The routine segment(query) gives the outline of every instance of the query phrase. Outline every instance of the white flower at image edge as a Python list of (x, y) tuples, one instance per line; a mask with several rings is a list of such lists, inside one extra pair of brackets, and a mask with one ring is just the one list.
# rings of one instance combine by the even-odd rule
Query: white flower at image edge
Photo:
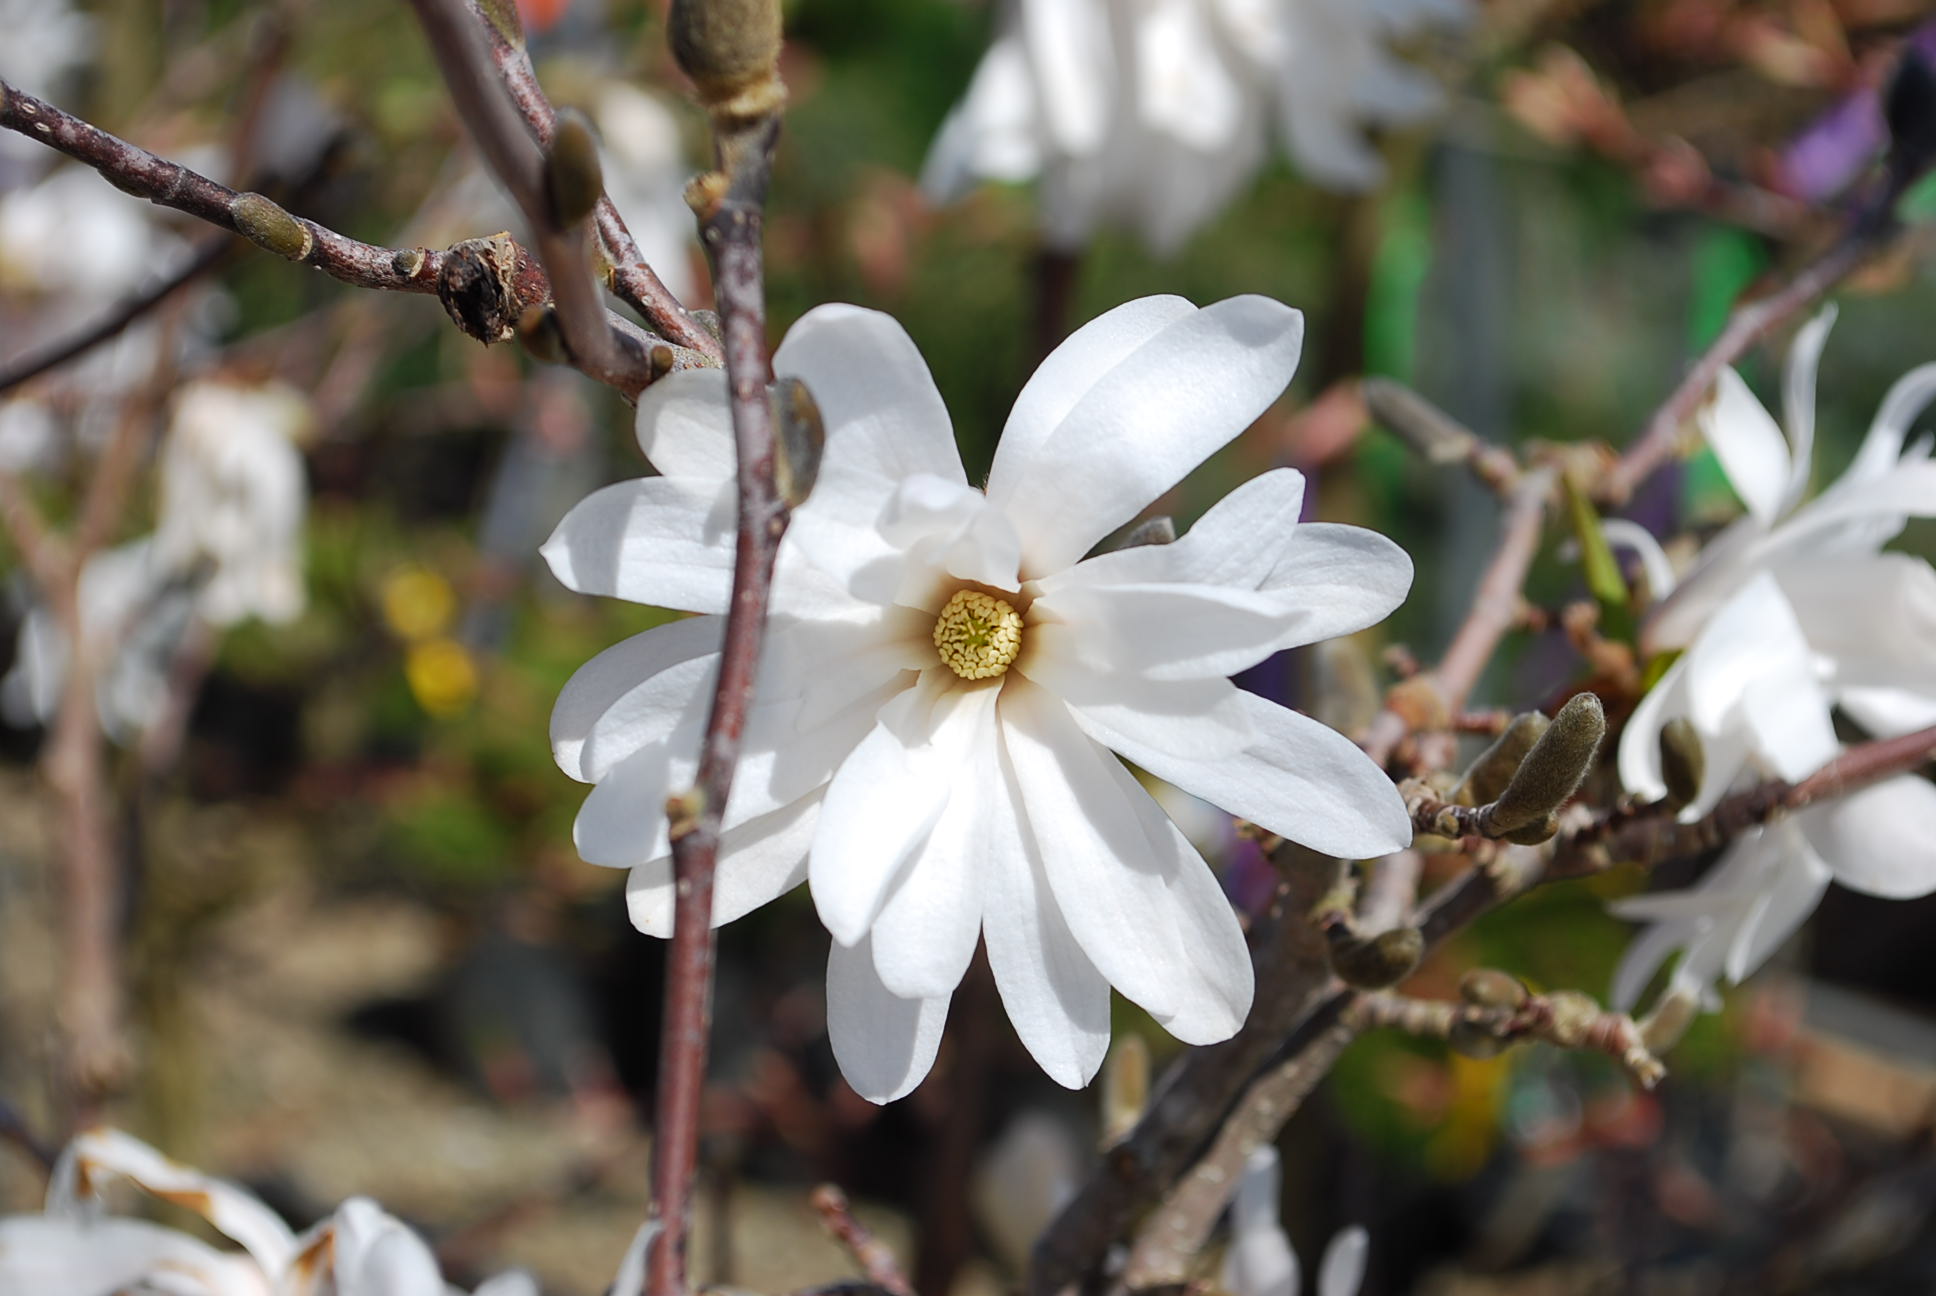
[[(806, 382), (828, 429), (819, 481), (782, 545), (763, 663), (725, 822), (713, 919), (723, 924), (805, 881), (834, 940), (828, 971), (828, 1028), (842, 1071), (858, 1093), (883, 1102), (908, 1093), (930, 1069), (950, 997), (982, 938), (1004, 1004), (1024, 1044), (1058, 1083), (1087, 1084), (1109, 1045), (1111, 985), (1187, 1043), (1226, 1039), (1246, 1018), (1254, 986), (1240, 926), (1208, 866), (1114, 754), (1271, 831), (1336, 857), (1380, 856), (1410, 840), (1409, 821), (1391, 781), (1346, 738), (1306, 717), (1238, 690), (1227, 677), (1282, 649), (1361, 629), (1384, 618), (1409, 590), (1411, 562), (1390, 540), (1356, 527), (1298, 523), (1304, 480), (1292, 470), (1271, 471), (1230, 493), (1176, 543), (1083, 556), (1251, 423), (1286, 387), (1301, 348), (1302, 316), (1261, 296), (1198, 308), (1177, 297), (1129, 302), (1076, 332), (1031, 377), (1007, 421), (984, 492), (967, 483), (944, 405), (914, 344), (890, 317), (849, 306), (821, 306), (796, 323), (774, 355), (774, 372)], [(673, 894), (664, 799), (692, 782), (715, 673), (732, 566), (733, 454), (723, 372), (693, 370), (649, 388), (637, 411), (641, 448), (663, 475), (606, 487), (573, 509), (543, 551), (569, 588), (700, 613), (619, 644), (583, 666), (558, 699), (551, 736), (562, 768), (595, 786), (576, 820), (576, 846), (588, 862), (631, 869), (627, 898), (636, 927), (662, 937), (672, 930)]]
[[(1622, 736), (1617, 764), (1627, 790), (1650, 800), (1667, 793), (1658, 743), (1669, 719), (1685, 718), (1697, 733), (1705, 759), (1701, 788), (1680, 818), (1699, 819), (1745, 777), (1800, 781), (1842, 752), (1832, 716), (1839, 709), (1875, 738), (1896, 737), (1936, 723), (1936, 570), (1922, 558), (1881, 549), (1913, 516), (1936, 516), (1936, 470), (1927, 441), (1909, 445), (1912, 423), (1936, 395), (1936, 363), (1914, 369), (1890, 388), (1850, 468), (1813, 499), (1806, 499), (1813, 454), (1816, 370), (1834, 315), (1826, 310), (1800, 332), (1790, 352), (1785, 385), (1786, 434), (1733, 370), (1725, 370), (1701, 426), (1748, 513), (1707, 544), (1691, 572), (1676, 585), (1665, 557), (1629, 529), (1621, 535), (1644, 551), (1660, 600), (1643, 625), (1642, 642), (1654, 652), (1682, 651), (1635, 711)], [(1663, 961), (1680, 951), (1672, 987), (1714, 1006), (1713, 983), (1742, 981), (1808, 918), (1831, 880), (1872, 896), (1909, 899), (1936, 890), (1936, 785), (1907, 773), (1827, 800), (1738, 837), (1696, 886), (1617, 901), (1615, 913), (1653, 924), (1635, 940), (1616, 975), (1614, 1003), (1630, 1006)]]
[[(1277, 1149), (1267, 1145), (1251, 1152), (1231, 1206), (1231, 1234), (1221, 1273), (1221, 1286), (1233, 1296), (1297, 1296), (1301, 1289), (1301, 1266), (1281, 1223), (1279, 1197), (1281, 1170)], [(1315, 1296), (1355, 1296), (1361, 1285), (1369, 1255), (1369, 1238), (1363, 1227), (1351, 1227), (1337, 1233), (1328, 1244), (1320, 1264)]]

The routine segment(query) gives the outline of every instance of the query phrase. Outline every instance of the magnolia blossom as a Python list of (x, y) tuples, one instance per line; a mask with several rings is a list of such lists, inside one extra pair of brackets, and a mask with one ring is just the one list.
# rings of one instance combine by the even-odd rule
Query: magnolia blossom
[[(97, 1129), (78, 1136), (62, 1154), (50, 1182), (44, 1214), (0, 1218), (0, 1291), (10, 1296), (106, 1296), (134, 1290), (187, 1296), (462, 1296), (443, 1281), (435, 1257), (421, 1237), (367, 1198), (351, 1198), (327, 1219), (299, 1235), (261, 1201), (238, 1186), (173, 1162), (148, 1145), (120, 1131)], [(116, 1178), (195, 1211), (243, 1250), (222, 1250), (190, 1234), (147, 1221), (107, 1214), (100, 1195)], [(473, 1296), (538, 1296), (533, 1278), (513, 1271), (478, 1286)], [(636, 1240), (616, 1290), (637, 1290), (623, 1285), (624, 1272), (637, 1270), (644, 1244)]]
[[(1250, 1155), (1231, 1207), (1231, 1236), (1221, 1275), (1222, 1287), (1233, 1296), (1297, 1296), (1301, 1286), (1300, 1265), (1280, 1222), (1280, 1163), (1275, 1147), (1263, 1146)], [(1363, 1228), (1355, 1227), (1340, 1231), (1328, 1244), (1320, 1266), (1316, 1296), (1354, 1296), (1361, 1285), (1368, 1258), (1368, 1236)]]
[(292, 388), (278, 382), (246, 387), (203, 381), (182, 389), (160, 461), (160, 497), (156, 543), (158, 560), (177, 571), (205, 568), (200, 597), (200, 614), (221, 627), (253, 617), (283, 623), (299, 615), (305, 602), (300, 551), (307, 496), (304, 466), (295, 442), (309, 421), (309, 404)]
[[(1338, 857), (1378, 856), (1410, 840), (1408, 817), (1389, 779), (1347, 739), (1309, 718), (1240, 691), (1226, 677), (1283, 648), (1357, 630), (1382, 619), (1407, 593), (1412, 565), (1397, 546), (1368, 530), (1297, 522), (1305, 483), (1296, 471), (1275, 470), (1233, 491), (1178, 542), (1084, 556), (1245, 427), (1283, 391), (1301, 348), (1302, 316), (1264, 297), (1238, 297), (1201, 310), (1174, 296), (1125, 304), (1075, 333), (1033, 375), (1010, 414), (984, 491), (967, 483), (942, 401), (914, 344), (889, 317), (848, 306), (819, 307), (795, 325), (772, 359), (776, 375), (802, 379), (817, 400), (828, 436), (817, 486), (783, 543), (763, 664), (725, 822), (713, 919), (725, 923), (805, 880), (834, 941), (828, 972), (829, 1035), (856, 1091), (882, 1102), (912, 1090), (931, 1065), (949, 1000), (981, 937), (1010, 1018), (1040, 1065), (1065, 1086), (1086, 1084), (1107, 1050), (1112, 984), (1186, 1043), (1227, 1038), (1247, 1015), (1253, 978), (1237, 921), (1208, 866), (1114, 754), (1267, 829)], [(674, 895), (664, 800), (693, 779), (731, 580), (734, 461), (723, 372), (680, 373), (649, 388), (638, 408), (640, 445), (662, 476), (607, 487), (573, 509), (543, 551), (569, 588), (701, 613), (615, 646), (580, 669), (557, 702), (551, 736), (562, 768), (595, 786), (575, 823), (578, 850), (589, 862), (628, 868), (631, 919), (651, 935), (671, 932)]]
[(1059, 247), (1077, 247), (1102, 224), (1132, 227), (1159, 252), (1172, 251), (1225, 205), (1264, 163), (1272, 124), (1299, 166), (1313, 181), (1336, 189), (1365, 189), (1382, 179), (1383, 165), (1362, 134), (1364, 124), (1413, 122), (1437, 107), (1439, 90), (1426, 76), (1392, 55), (1387, 44), (1434, 22), (1463, 19), (1466, 0), (1018, 0), (935, 142), (922, 181), (936, 199), (951, 200), (980, 180), (1040, 181), (1045, 233)]
[[(0, 31), (7, 35), (0, 43), (0, 81), (37, 96), (54, 97), (65, 94), (74, 73), (88, 61), (94, 43), (92, 21), (66, 0), (0, 0)], [(46, 152), (45, 148), (26, 138), (7, 131), (0, 134), (0, 161), (16, 158), (24, 160)]]
[[(1904, 451), (1911, 423), (1936, 395), (1936, 363), (1915, 369), (1890, 389), (1852, 465), (1836, 483), (1805, 501), (1812, 455), (1815, 372), (1833, 316), (1824, 314), (1804, 329), (1792, 349), (1786, 379), (1786, 435), (1732, 370), (1725, 373), (1701, 425), (1748, 512), (1708, 545), (1687, 578), (1673, 586), (1664, 556), (1649, 555), (1650, 582), (1668, 593), (1647, 618), (1642, 641), (1652, 651), (1681, 653), (1634, 713), (1621, 740), (1618, 768), (1629, 791), (1650, 799), (1666, 794), (1659, 743), (1668, 720), (1685, 717), (1699, 736), (1706, 766), (1699, 793), (1681, 817), (1696, 819), (1743, 778), (1804, 779), (1842, 751), (1831, 718), (1837, 708), (1878, 738), (1903, 734), (1936, 722), (1936, 568), (1910, 555), (1881, 551), (1911, 516), (1936, 516), (1936, 469), (1926, 440)], [(1809, 808), (1738, 838), (1696, 887), (1621, 901), (1616, 912), (1654, 923), (1631, 948), (1617, 975), (1616, 1001), (1630, 1005), (1665, 958), (1680, 950), (1672, 989), (1712, 1001), (1713, 982), (1746, 977), (1806, 919), (1831, 879), (1869, 894), (1902, 899), (1936, 890), (1936, 787), (1917, 775), (1902, 775)]]

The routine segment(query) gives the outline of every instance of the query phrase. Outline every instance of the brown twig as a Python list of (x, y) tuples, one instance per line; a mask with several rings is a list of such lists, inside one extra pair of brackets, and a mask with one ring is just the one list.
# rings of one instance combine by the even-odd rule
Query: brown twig
[(1399, 744), (1412, 732), (1426, 728), (1445, 728), (1462, 709), (1503, 636), (1517, 624), (1523, 583), (1536, 552), (1546, 509), (1554, 493), (1557, 475), (1550, 466), (1523, 474), (1512, 488), (1498, 548), (1480, 581), (1469, 612), (1437, 667), (1404, 681), (1389, 693), (1386, 705), (1359, 738), (1359, 745), (1380, 764), (1388, 764)]
[(1489, 443), (1414, 390), (1392, 379), (1373, 377), (1363, 381), (1361, 395), (1372, 417), (1396, 434), (1425, 459), (1435, 465), (1464, 464), (1484, 487), (1502, 498), (1509, 498), (1523, 471), (1512, 453)]
[[(615, 294), (639, 312), (649, 325), (670, 342), (718, 361), (722, 354), (720, 341), (693, 318), (645, 261), (635, 241), (609, 197), (600, 196), (595, 213), (596, 228), (609, 264), (608, 285)], [(486, 40), (490, 59), (521, 118), (541, 147), (551, 145), (557, 113), (537, 80), (513, 6), (465, 0)]]
[(1860, 222), (1773, 294), (1736, 307), (1722, 331), (1669, 396), (1649, 418), (1639, 439), (1629, 447), (1612, 469), (1595, 484), (1596, 499), (1614, 508), (1626, 502), (1636, 488), (1678, 451), (1684, 427), (1726, 367), (1743, 355), (1753, 344), (1817, 300), (1865, 263), (1895, 229), (1890, 223)]
[(1392, 1028), (1421, 1037), (1451, 1041), (1456, 1046), (1489, 1056), (1492, 1050), (1525, 1040), (1538, 1040), (1562, 1048), (1595, 1050), (1614, 1058), (1641, 1087), (1652, 1089), (1665, 1074), (1665, 1069), (1644, 1043), (1638, 1026), (1628, 1014), (1609, 1012), (1576, 991), (1526, 996), (1515, 1005), (1486, 1005), (1420, 999), (1389, 992), (1367, 992), (1359, 996), (1348, 1012), (1357, 1029)]
[(823, 1184), (814, 1190), (810, 1199), (828, 1230), (859, 1264), (868, 1282), (893, 1296), (913, 1296), (913, 1291), (891, 1250), (874, 1236), (853, 1214), (845, 1193), (834, 1184)]

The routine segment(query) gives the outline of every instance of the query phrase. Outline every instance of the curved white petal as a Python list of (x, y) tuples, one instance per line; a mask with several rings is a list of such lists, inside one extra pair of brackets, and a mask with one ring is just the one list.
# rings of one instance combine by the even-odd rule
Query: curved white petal
[(1660, 922), (1646, 927), (1629, 943), (1618, 964), (1612, 979), (1608, 1003), (1616, 1011), (1630, 1011), (1638, 1002), (1641, 994), (1665, 961), (1689, 942), (1694, 930), (1691, 924)]
[(1274, 653), (1284, 637), (1287, 618), (1279, 600), (1257, 592), (1211, 586), (1139, 584), (1102, 587), (1069, 586), (1038, 600), (1030, 615), (1049, 618), (1107, 669), (1154, 680), (1227, 678)]
[[(1228, 1038), (1242, 1023), (1251, 1003), (1252, 973), (1240, 927), (1205, 864), (1118, 761), (1077, 728), (1060, 702), (1036, 687), (1020, 684), (1004, 688), (1000, 708), (1005, 746), (1022, 793), (1025, 818), (1063, 918), (1090, 961), (1109, 982), (1186, 1043), (1205, 1044)], [(1190, 888), (1185, 878), (1209, 882), (1210, 905), (1201, 903), (1207, 888)]]
[(997, 793), (985, 798), (987, 856), (983, 881), (985, 942), (990, 966), (1007, 1013), (1024, 1045), (1049, 1077), (1068, 1088), (1082, 1088), (1093, 1078), (1106, 1053), (1110, 1036), (1109, 985), (1083, 952), (1054, 901), (1030, 827), (1021, 817), (1022, 792), (1005, 750), (998, 759), (1000, 783)]
[(1226, 679), (1153, 680), (1112, 672), (1106, 658), (1063, 625), (1045, 624), (1025, 630), (1023, 652), (1013, 669), (1047, 689), (1100, 726), (1135, 733), (1146, 723), (1165, 726), (1164, 740), (1180, 758), (1205, 759), (1234, 755), (1251, 745), (1258, 737), (1243, 706), (1241, 692)]
[(1820, 357), (1838, 312), (1832, 303), (1821, 310), (1799, 330), (1790, 347), (1784, 373), (1784, 417), (1790, 443), (1790, 469), (1781, 493), (1778, 510), (1784, 514), (1793, 508), (1807, 491), (1812, 463), (1814, 439), (1816, 383)]
[[(722, 833), (718, 853), (711, 920), (713, 927), (724, 925), (772, 901), (806, 880), (808, 854), (817, 826), (822, 797), (817, 791), (779, 809), (753, 818)], [(667, 939), (674, 933), (675, 895), (671, 857), (668, 853), (631, 868), (626, 885), (627, 912), (634, 927), (648, 935)]]
[(834, 941), (830, 949), (827, 977), (827, 1013), (829, 1037), (837, 1063), (849, 1085), (865, 1099), (880, 1104), (894, 1101), (916, 1089), (932, 1067), (947, 1013), (949, 996), (911, 1000), (893, 995), (876, 974), (870, 942), (865, 938), (851, 948)]
[(1736, 984), (1746, 979), (1798, 930), (1815, 909), (1830, 880), (1831, 871), (1792, 822), (1773, 825), (1764, 831), (1768, 858), (1761, 896), (1750, 920), (1742, 923), (1729, 944), (1725, 966), (1727, 978)]
[(1851, 686), (1909, 689), (1936, 697), (1936, 570), (1927, 561), (1907, 554), (1885, 553), (1864, 558), (1799, 559), (1781, 564), (1774, 572), (1813, 650), (1829, 670), (1832, 686), (1838, 691)]
[(570, 511), (540, 550), (558, 581), (577, 592), (693, 612), (723, 612), (730, 592), (735, 504), (729, 491), (706, 496), (679, 482), (661, 477), (620, 482), (591, 494)]
[(828, 787), (825, 808), (811, 851), (810, 880), (820, 918), (839, 943), (852, 946), (866, 934), (906, 863), (922, 845), (944, 809), (954, 779), (992, 779), (992, 746), (988, 729), (997, 690), (989, 687), (967, 688), (949, 672), (938, 668), (929, 672), (921, 687), (904, 692), (882, 710), (880, 721), (841, 764)]
[(173, 1284), (164, 1290), (202, 1296), (271, 1296), (272, 1286), (259, 1267), (243, 1256), (224, 1253), (187, 1234), (142, 1220), (111, 1218), (89, 1220), (26, 1215), (0, 1219), (0, 1290), (11, 1296), (107, 1296), (110, 1292), (159, 1290), (149, 1283), (164, 1281)]
[[(971, 777), (954, 781), (942, 811), (870, 928), (876, 970), (891, 992), (910, 999), (950, 995), (966, 972), (980, 936), (982, 917), (981, 880), (990, 848), (985, 839), (989, 813), (982, 803), (989, 796), (1002, 794), (991, 769), (985, 782)], [(992, 757), (992, 732), (986, 740)]]
[(1307, 523), (1295, 529), (1283, 554), (1262, 583), (1262, 590), (1280, 595), (1291, 612), (1293, 623), (1276, 645), (1280, 650), (1355, 632), (1382, 621), (1407, 598), (1413, 579), (1413, 564), (1404, 549), (1386, 537), (1368, 529), (1341, 524)]
[(1896, 382), (1885, 395), (1869, 431), (1850, 466), (1836, 484), (1835, 489), (1851, 489), (1886, 475), (1898, 465), (1912, 424), (1936, 396), (1936, 362), (1930, 362), (1911, 370)]
[(1265, 583), (1296, 534), (1305, 491), (1305, 477), (1294, 469), (1279, 468), (1255, 477), (1230, 491), (1174, 543), (1137, 545), (1100, 554), (1037, 582), (1044, 595), (1073, 587), (1111, 587), (1124, 584), (1191, 584), (1252, 591)]
[(1611, 547), (1628, 549), (1638, 558), (1645, 578), (1649, 598), (1656, 603), (1669, 595), (1675, 587), (1676, 577), (1672, 563), (1657, 538), (1643, 526), (1627, 519), (1609, 518), (1601, 521), (1602, 532)]
[(1718, 610), (1686, 653), (1686, 687), (1690, 716), (1704, 732), (1721, 728), (1755, 679), (1792, 680), (1810, 673), (1810, 659), (1806, 636), (1773, 576), (1763, 572), (1748, 582)]
[(1712, 400), (1700, 411), (1699, 422), (1704, 436), (1720, 462), (1732, 486), (1752, 516), (1764, 525), (1772, 525), (1779, 516), (1792, 465), (1788, 445), (1777, 423), (1758, 400), (1738, 373), (1730, 367), (1721, 371)]
[(635, 431), (641, 451), (660, 474), (702, 491), (734, 480), (736, 473), (736, 452), (731, 423), (727, 377), (723, 369), (705, 368), (674, 372), (653, 383), (640, 395), (635, 414)]
[(1302, 314), (1268, 298), (1248, 296), (1229, 299), (1175, 320), (1121, 360), (1074, 402), (1052, 432), (1035, 443), (1000, 447), (988, 494), (1013, 522), (1022, 538), (1025, 576), (1041, 576), (1071, 565), (1107, 533), (1128, 520), (1261, 414), (1283, 390), (1295, 370), (1303, 333)]
[(682, 619), (628, 638), (594, 656), (575, 672), (560, 693), (551, 715), (550, 734), (555, 760), (565, 773), (580, 781), (592, 781), (597, 776), (586, 771), (581, 759), (583, 746), (592, 729), (609, 709), (643, 682), (672, 667), (717, 652), (723, 637), (724, 619), (715, 615)]
[(1684, 658), (1675, 661), (1642, 698), (1623, 727), (1617, 752), (1617, 767), (1623, 787), (1630, 793), (1646, 801), (1658, 800), (1666, 795), (1668, 790), (1662, 772), (1659, 745), (1661, 732), (1669, 720), (1687, 713), (1687, 665)]
[(1116, 726), (1104, 722), (1097, 708), (1072, 707), (1077, 722), (1092, 737), (1158, 777), (1270, 831), (1325, 854), (1354, 859), (1378, 857), (1403, 848), (1412, 840), (1411, 820), (1393, 783), (1377, 765), (1347, 738), (1312, 719), (1250, 694), (1235, 690), (1235, 704), (1258, 736), (1241, 752), (1203, 758), (1181, 755), (1196, 724), (1189, 718), (1118, 713)]
[(1936, 890), (1936, 786), (1916, 775), (1902, 775), (1800, 812), (1794, 819), (1803, 836), (1833, 871), (1837, 881), (1859, 892), (1891, 899), (1915, 898)]
[(1368, 1234), (1363, 1227), (1354, 1226), (1341, 1230), (1328, 1244), (1320, 1265), (1317, 1286), (1317, 1296), (1354, 1296), (1361, 1285), (1368, 1261), (1369, 1247)]
[(1267, 1145), (1250, 1153), (1231, 1205), (1231, 1240), (1223, 1261), (1221, 1285), (1234, 1296), (1295, 1296), (1300, 1287), (1300, 1266), (1279, 1218), (1280, 1161), (1275, 1148)]

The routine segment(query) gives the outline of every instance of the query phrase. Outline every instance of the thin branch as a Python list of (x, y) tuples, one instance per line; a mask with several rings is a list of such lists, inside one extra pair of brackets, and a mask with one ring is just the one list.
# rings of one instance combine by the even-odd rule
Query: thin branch
[(1391, 1028), (1424, 1038), (1448, 1041), (1468, 1051), (1483, 1043), (1482, 1056), (1523, 1040), (1538, 1040), (1561, 1048), (1594, 1050), (1605, 1054), (1620, 1064), (1638, 1084), (1651, 1090), (1665, 1074), (1665, 1069), (1643, 1041), (1639, 1027), (1628, 1014), (1609, 1012), (1576, 991), (1527, 996), (1517, 1005), (1488, 1006), (1413, 998), (1389, 992), (1366, 992), (1351, 1006), (1350, 1015), (1358, 1029)]
[(653, 1189), (664, 1230), (650, 1248), (647, 1290), (655, 1296), (683, 1296), (689, 1290), (686, 1259), (710, 1023), (715, 950), (711, 921), (714, 875), (722, 823), (753, 694), (777, 550), (791, 516), (776, 484), (776, 448), (766, 331), (762, 249), (763, 211), (780, 121), (775, 113), (753, 122), (717, 127), (721, 170), (699, 189), (704, 242), (712, 259), (721, 318), (737, 460), (737, 516), (734, 573), (719, 674), (693, 789), (667, 802), (676, 892), (654, 1130)]
[(1563, 837), (1546, 875), (1549, 880), (1585, 876), (1625, 862), (1651, 867), (1720, 847), (1748, 829), (1829, 798), (1857, 791), (1887, 778), (1910, 773), (1936, 759), (1936, 726), (1893, 738), (1876, 740), (1851, 747), (1809, 777), (1793, 785), (1777, 780), (1766, 781), (1723, 799), (1706, 815), (1691, 823), (1679, 823), (1674, 807), (1662, 802), (1616, 812)]
[[(688, 312), (645, 261), (631, 233), (609, 198), (601, 195), (595, 213), (596, 228), (610, 266), (608, 285), (615, 294), (638, 311), (650, 326), (669, 341), (716, 360), (722, 357), (721, 343)], [(490, 59), (521, 117), (540, 146), (550, 146), (557, 112), (537, 81), (513, 6), (465, 0), (486, 39)]]
[(1624, 503), (1641, 483), (1675, 454), (1681, 443), (1682, 430), (1727, 366), (1741, 357), (1750, 346), (1819, 299), (1866, 262), (1885, 243), (1895, 227), (1889, 222), (1859, 221), (1824, 253), (1773, 294), (1736, 308), (1719, 335), (1661, 406), (1649, 418), (1640, 437), (1596, 485), (1595, 496), (1604, 504), (1616, 507)]
[(35, 1161), (43, 1172), (51, 1172), (57, 1159), (56, 1149), (37, 1136), (22, 1114), (10, 1103), (0, 1098), (0, 1140), (13, 1144)]
[(1523, 472), (1512, 452), (1489, 443), (1414, 390), (1389, 378), (1368, 378), (1362, 383), (1362, 399), (1373, 418), (1396, 434), (1429, 462), (1438, 465), (1464, 464), (1482, 486), (1502, 498), (1508, 498)]
[(14, 389), (113, 338), (175, 294), (216, 267), (236, 246), (228, 240), (216, 238), (200, 246), (181, 265), (151, 287), (119, 304), (102, 319), (80, 331), (24, 355), (0, 373), (0, 395)]
[(823, 1184), (814, 1190), (811, 1200), (829, 1231), (860, 1265), (868, 1282), (893, 1296), (913, 1296), (913, 1291), (891, 1250), (874, 1236), (853, 1214), (845, 1193), (834, 1184)]
[(1523, 583), (1535, 555), (1545, 515), (1558, 477), (1550, 466), (1524, 474), (1514, 486), (1495, 555), (1479, 582), (1468, 614), (1440, 663), (1432, 670), (1405, 680), (1389, 693), (1386, 705), (1359, 738), (1359, 745), (1380, 764), (1387, 764), (1400, 743), (1419, 728), (1446, 728), (1461, 711), (1502, 638), (1518, 621)]

